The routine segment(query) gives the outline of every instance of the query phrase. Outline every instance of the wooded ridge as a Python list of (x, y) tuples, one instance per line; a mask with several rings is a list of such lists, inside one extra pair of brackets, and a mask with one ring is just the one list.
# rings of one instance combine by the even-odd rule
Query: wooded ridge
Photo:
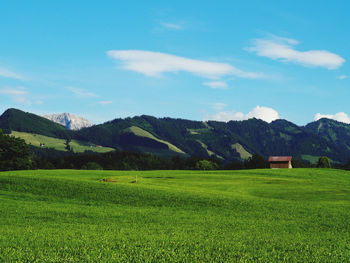
[(226, 162), (237, 160), (246, 160), (254, 154), (258, 154), (266, 158), (271, 155), (289, 155), (296, 158), (312, 162), (316, 162), (319, 156), (328, 156), (332, 162), (344, 163), (350, 158), (350, 125), (328, 119), (321, 119), (303, 126), (298, 126), (286, 120), (277, 120), (270, 123), (257, 119), (251, 119), (243, 121), (231, 121), (227, 122), (209, 121), (205, 122), (171, 118), (158, 118), (145, 115), (122, 119), (115, 119), (111, 121), (76, 131), (68, 130), (63, 126), (37, 115), (16, 109), (8, 109), (0, 117), (0, 127), (5, 133), (9, 134), (13, 131), (44, 135), (50, 137), (68, 140), (78, 140), (98, 147), (102, 146), (121, 150), (148, 153), (164, 157), (180, 156), (185, 157), (195, 156), (205, 158), (216, 158)]

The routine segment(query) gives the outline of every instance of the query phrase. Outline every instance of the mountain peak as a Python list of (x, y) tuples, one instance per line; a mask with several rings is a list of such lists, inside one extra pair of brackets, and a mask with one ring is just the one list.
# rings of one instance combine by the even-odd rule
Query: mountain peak
[(44, 117), (50, 120), (60, 124), (66, 127), (66, 129), (73, 130), (78, 130), (84, 128), (93, 126), (93, 123), (82, 117), (77, 116), (70, 113), (62, 113), (60, 114), (44, 115)]

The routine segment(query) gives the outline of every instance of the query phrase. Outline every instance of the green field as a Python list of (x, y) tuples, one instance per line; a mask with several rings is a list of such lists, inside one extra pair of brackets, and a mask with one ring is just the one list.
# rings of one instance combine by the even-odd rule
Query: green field
[[(67, 151), (66, 146), (66, 140), (62, 139), (55, 138), (42, 135), (23, 132), (12, 131), (10, 135), (21, 138), (28, 144), (38, 147), (40, 147), (40, 144), (45, 144), (44, 148), (53, 148), (60, 151)], [(71, 148), (74, 152), (79, 153), (86, 151), (91, 151), (99, 153), (103, 153), (108, 152), (116, 150), (108, 147), (101, 147), (91, 143), (77, 140), (71, 140), (69, 144)]]
[[(350, 172), (327, 169), (307, 169), (259, 170), (202, 172), (198, 171), (96, 171), (56, 170), (0, 172), (0, 262), (350, 262)], [(133, 183), (137, 175), (139, 182)]]

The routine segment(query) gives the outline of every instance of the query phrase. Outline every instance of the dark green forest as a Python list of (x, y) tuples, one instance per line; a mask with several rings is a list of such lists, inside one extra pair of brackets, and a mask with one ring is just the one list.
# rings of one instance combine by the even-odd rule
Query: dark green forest
[(11, 136), (5, 135), (0, 128), (0, 171), (9, 170), (24, 170), (33, 168), (32, 158), (31, 157), (30, 152), (28, 147), (22, 139), (16, 138)]

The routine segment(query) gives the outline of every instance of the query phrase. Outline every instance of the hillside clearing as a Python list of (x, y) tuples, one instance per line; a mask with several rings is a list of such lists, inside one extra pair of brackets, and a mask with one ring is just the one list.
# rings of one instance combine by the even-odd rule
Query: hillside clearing
[(127, 132), (130, 132), (137, 136), (144, 137), (151, 139), (164, 144), (168, 146), (169, 150), (173, 151), (178, 153), (185, 154), (183, 151), (174, 145), (168, 142), (157, 138), (147, 131), (144, 130), (136, 126), (132, 126), (126, 129)]
[[(51, 148), (55, 149), (59, 151), (67, 151), (66, 146), (66, 140), (45, 136), (44, 135), (28, 133), (24, 132), (12, 131), (10, 135), (23, 139), (28, 144), (37, 147), (41, 147), (42, 143), (44, 148)], [(91, 151), (99, 153), (103, 153), (108, 152), (116, 150), (114, 148), (98, 146), (94, 144), (77, 140), (70, 140), (69, 144), (73, 152), (80, 153), (86, 151)]]

